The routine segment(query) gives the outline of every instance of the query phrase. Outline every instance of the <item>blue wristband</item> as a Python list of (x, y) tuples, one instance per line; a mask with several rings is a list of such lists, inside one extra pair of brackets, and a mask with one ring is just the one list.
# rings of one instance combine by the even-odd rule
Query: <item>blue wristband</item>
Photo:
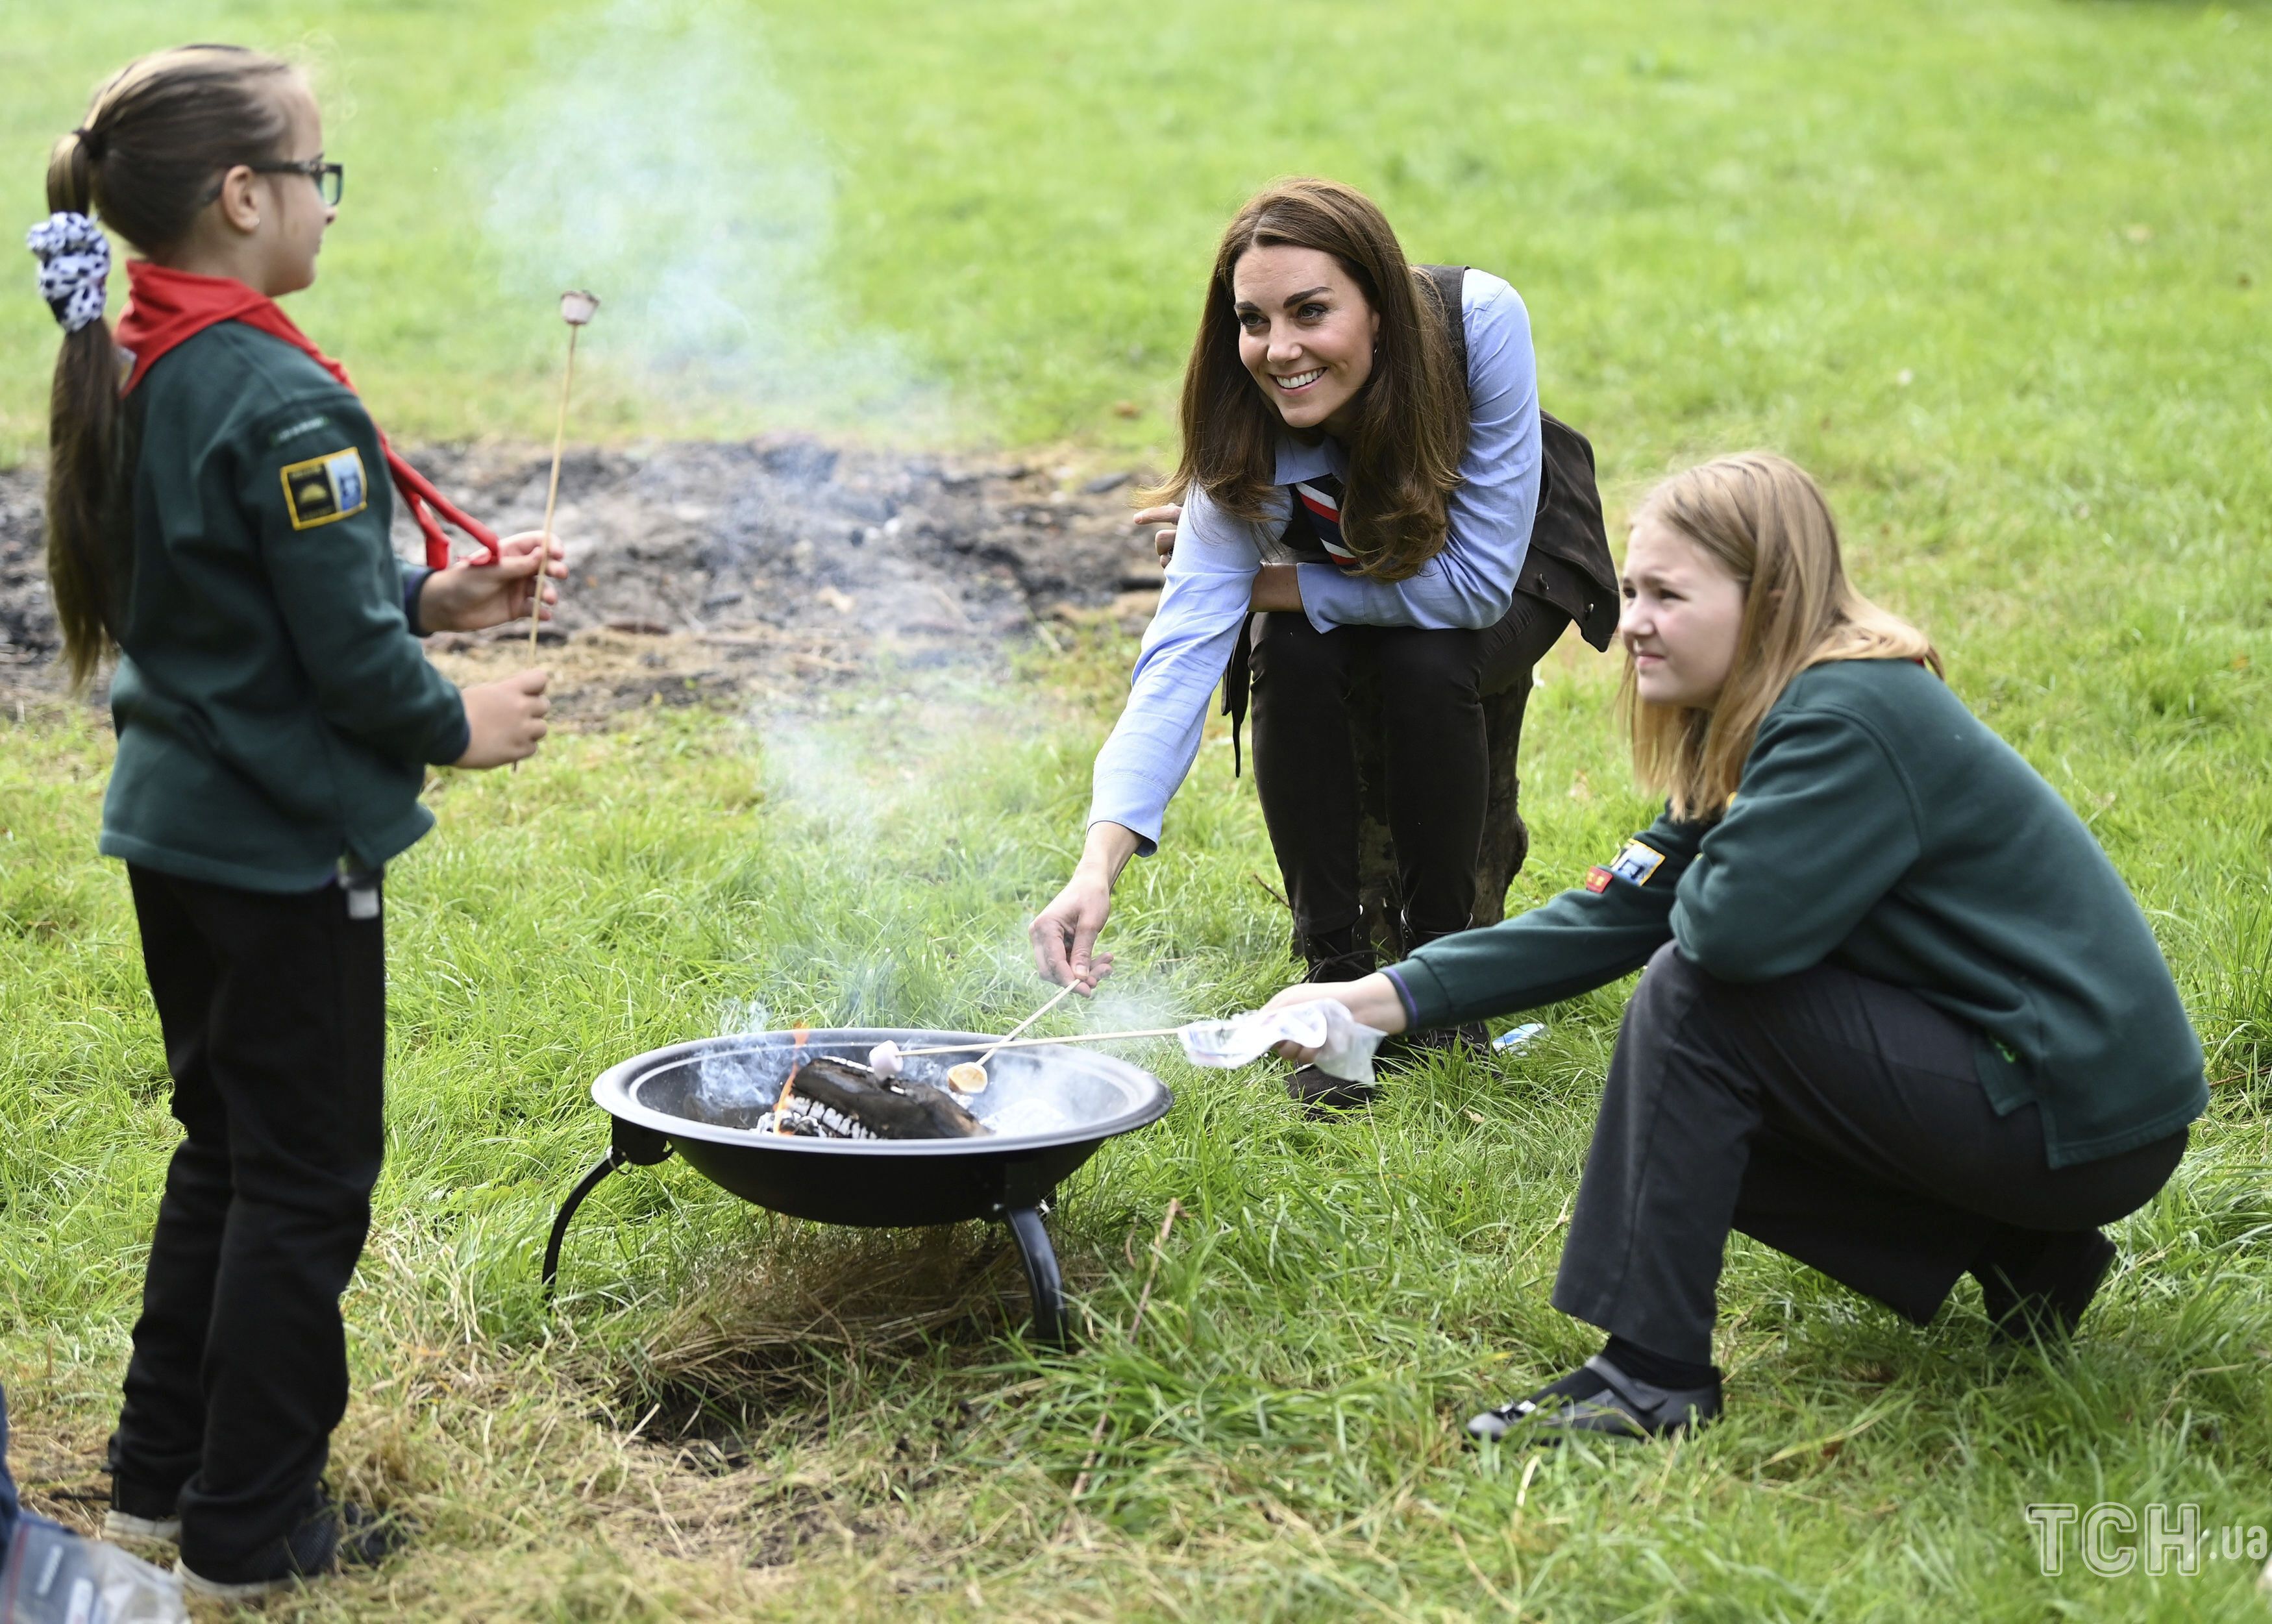
[(430, 634), (422, 623), (419, 612), (419, 598), (426, 581), (436, 573), (431, 567), (416, 566), (406, 570), (403, 574), (403, 608), (409, 632), (414, 636), (422, 638)]

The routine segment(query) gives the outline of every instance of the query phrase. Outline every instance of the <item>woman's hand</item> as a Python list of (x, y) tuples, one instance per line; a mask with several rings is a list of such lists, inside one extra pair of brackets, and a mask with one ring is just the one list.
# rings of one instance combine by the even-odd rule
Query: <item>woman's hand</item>
[(1112, 969), (1113, 954), (1095, 953), (1095, 942), (1110, 916), (1111, 890), (1119, 872), (1137, 848), (1138, 835), (1120, 825), (1102, 821), (1090, 827), (1081, 859), (1063, 890), (1030, 922), (1029, 936), (1040, 975), (1056, 984), (1074, 985), (1087, 997)]
[[(1350, 983), (1301, 983), (1284, 989), (1264, 1007), (1276, 1009), (1330, 998), (1341, 1001), (1356, 1022), (1392, 1036), (1406, 1030), (1407, 1022), (1402, 1002), (1386, 975), (1376, 973)], [(1289, 1044), (1277, 1044), (1277, 1053), (1300, 1065), (1314, 1061), (1319, 1051)]]
[(1297, 565), (1265, 564), (1259, 568), (1251, 594), (1250, 609), (1255, 611), (1300, 612), (1303, 609)]
[(549, 729), (544, 719), (549, 706), (544, 692), (549, 677), (543, 670), (530, 669), (497, 681), (464, 689), (462, 695), (469, 731), (468, 746), (453, 765), (469, 768), (490, 768), (532, 756)]
[[(504, 538), (499, 544), (499, 561), (493, 565), (458, 562), (427, 577), (418, 594), (419, 623), (429, 632), (479, 630), (519, 619), (528, 613), (541, 564), (549, 576), (564, 580), (568, 573), (563, 544), (555, 537), (547, 561), (540, 558), (544, 539), (540, 532), (525, 532)], [(548, 584), (542, 588), (544, 603), (557, 602), (557, 593)], [(541, 618), (550, 618), (549, 612), (540, 609)]]
[(1135, 514), (1132, 522), (1140, 528), (1147, 524), (1167, 527), (1155, 530), (1153, 540), (1161, 566), (1165, 569), (1172, 559), (1176, 534), (1175, 527), (1179, 520), (1182, 510), (1178, 504), (1163, 504), (1147, 508)]

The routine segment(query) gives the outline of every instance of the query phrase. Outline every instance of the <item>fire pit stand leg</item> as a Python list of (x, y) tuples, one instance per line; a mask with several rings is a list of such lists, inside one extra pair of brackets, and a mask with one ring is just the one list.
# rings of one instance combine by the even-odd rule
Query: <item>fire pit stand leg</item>
[(548, 1304), (554, 1294), (561, 1254), (569, 1224), (581, 1204), (606, 1177), (625, 1164), (619, 1159), (618, 1152), (611, 1147), (609, 1153), (575, 1186), (557, 1214), (548, 1241), (542, 1269), (542, 1292)]
[(1037, 1341), (1060, 1349), (1068, 1343), (1068, 1328), (1063, 1303), (1060, 1271), (1043, 1218), (1043, 1206), (1036, 1205), (1009, 1209), (1004, 1216), (1020, 1252), (1029, 1285), (1033, 1309), (1033, 1334)]
[(666, 1136), (617, 1119), (613, 1125), (611, 1147), (606, 1156), (578, 1182), (559, 1210), (549, 1237), (542, 1275), (543, 1299), (549, 1304), (553, 1298), (561, 1255), (568, 1227), (579, 1206), (609, 1175), (620, 1168), (658, 1164), (670, 1156), (670, 1143)]

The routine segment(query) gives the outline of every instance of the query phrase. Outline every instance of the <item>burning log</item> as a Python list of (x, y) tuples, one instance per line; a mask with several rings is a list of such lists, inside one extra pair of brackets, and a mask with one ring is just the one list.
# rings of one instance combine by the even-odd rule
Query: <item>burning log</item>
[(809, 1059), (792, 1072), (774, 1110), (759, 1119), (759, 1131), (814, 1138), (900, 1140), (980, 1137), (992, 1132), (945, 1090), (920, 1081), (893, 1080), (855, 1062), (826, 1056)]

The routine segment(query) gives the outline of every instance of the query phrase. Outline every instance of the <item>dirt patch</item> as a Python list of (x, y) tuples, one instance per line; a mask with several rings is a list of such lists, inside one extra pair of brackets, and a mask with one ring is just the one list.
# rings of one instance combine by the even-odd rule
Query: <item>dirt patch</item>
[[(1160, 573), (1148, 542), (1129, 525), (1133, 474), (1086, 475), (1003, 460), (921, 456), (796, 438), (573, 449), (564, 463), (557, 532), (571, 544), (572, 574), (538, 659), (555, 671), (558, 709), (572, 724), (639, 706), (730, 700), (755, 689), (796, 687), (991, 660), (1066, 623), (1103, 622), (1140, 629), (1156, 603)], [(30, 465), (0, 472), (0, 699), (51, 704), (61, 691), (58, 642), (41, 567), (41, 471)], [(540, 527), (549, 460), (542, 449), (443, 445), (415, 452), (413, 460), (476, 517), (505, 533)], [(527, 664), (526, 628), (430, 639), (437, 662), (460, 681), (477, 681)], [(415, 557), (416, 533), (398, 517), (397, 550)]]

